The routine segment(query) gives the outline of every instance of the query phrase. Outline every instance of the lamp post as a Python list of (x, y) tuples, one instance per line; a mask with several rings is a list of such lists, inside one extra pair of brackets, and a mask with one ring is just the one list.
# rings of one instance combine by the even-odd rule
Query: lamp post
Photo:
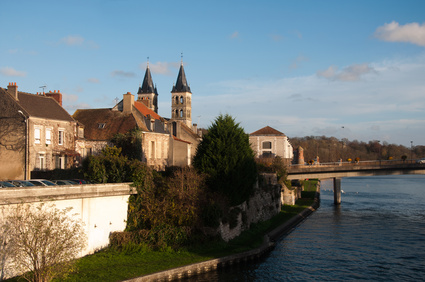
[(24, 138), (25, 146), (24, 152), (25, 150), (25, 154), (24, 175), (24, 180), (28, 180), (28, 126), (27, 122), (28, 120), (24, 113), (20, 110), (18, 110), (18, 113), (23, 116), (24, 120), (25, 128)]
[(413, 163), (413, 156), (412, 158), (413, 154), (413, 141), (410, 141), (411, 145), (411, 151), (410, 149), (411, 153), (411, 163)]

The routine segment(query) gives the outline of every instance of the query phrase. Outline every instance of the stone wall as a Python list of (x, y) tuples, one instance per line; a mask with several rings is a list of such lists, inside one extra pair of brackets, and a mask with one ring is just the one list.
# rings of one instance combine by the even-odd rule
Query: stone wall
[(231, 226), (231, 222), (224, 223), (220, 221), (220, 225), (218, 228), (218, 232), (226, 242), (240, 235), (244, 231), (249, 229), (252, 223), (255, 223), (267, 220), (278, 214), (281, 209), (281, 200), (280, 196), (281, 186), (277, 182), (277, 178), (276, 174), (268, 173), (264, 173), (259, 177), (261, 178), (255, 185), (255, 191), (253, 196), (247, 201), (237, 206), (230, 208), (233, 210), (233, 214), (237, 214), (237, 221), (236, 226)]

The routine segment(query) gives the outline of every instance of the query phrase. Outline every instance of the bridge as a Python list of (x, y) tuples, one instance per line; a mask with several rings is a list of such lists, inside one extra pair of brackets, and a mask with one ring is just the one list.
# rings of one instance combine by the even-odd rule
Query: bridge
[(346, 177), (371, 176), (384, 175), (422, 174), (425, 174), (425, 163), (420, 163), (415, 160), (404, 161), (400, 160), (391, 160), (387, 161), (379, 160), (374, 161), (350, 162), (325, 163), (309, 165), (292, 165), (288, 167), (288, 179), (291, 180), (318, 179), (333, 179), (334, 193), (334, 204), (339, 205), (341, 202), (341, 178)]

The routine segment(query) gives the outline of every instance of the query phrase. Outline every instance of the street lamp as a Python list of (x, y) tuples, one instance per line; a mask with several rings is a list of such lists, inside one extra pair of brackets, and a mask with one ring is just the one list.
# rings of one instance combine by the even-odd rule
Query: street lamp
[(409, 141), (411, 142), (411, 163), (413, 163), (413, 156), (412, 158), (413, 150), (413, 141)]
[(28, 178), (28, 129), (27, 118), (24, 113), (20, 110), (18, 110), (18, 113), (23, 116), (24, 120), (25, 128), (25, 134), (24, 132), (25, 138), (25, 156), (24, 173), (24, 180), (27, 180)]

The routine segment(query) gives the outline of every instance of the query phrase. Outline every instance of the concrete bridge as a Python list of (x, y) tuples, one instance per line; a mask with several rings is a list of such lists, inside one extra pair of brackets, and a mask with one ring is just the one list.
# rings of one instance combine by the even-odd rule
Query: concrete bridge
[(308, 165), (293, 165), (288, 168), (288, 179), (291, 180), (318, 179), (333, 179), (334, 193), (334, 203), (338, 206), (341, 202), (341, 178), (346, 177), (371, 176), (386, 175), (420, 174), (425, 174), (425, 164), (416, 162), (415, 160), (404, 161), (400, 160), (394, 160), (386, 161), (378, 160), (376, 161), (350, 162), (327, 163)]

